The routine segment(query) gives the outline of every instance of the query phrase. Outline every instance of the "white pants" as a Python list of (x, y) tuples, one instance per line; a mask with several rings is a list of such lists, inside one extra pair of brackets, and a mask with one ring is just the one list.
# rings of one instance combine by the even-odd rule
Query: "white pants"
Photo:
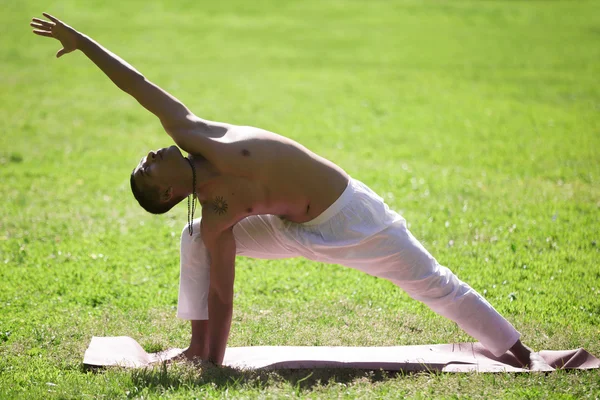
[[(393, 282), (413, 298), (424, 303), (437, 313), (454, 321), (466, 332), (478, 340), (496, 356), (503, 355), (521, 336), (511, 324), (498, 313), (484, 298), (445, 267), (440, 265), (412, 235), (407, 228), (405, 220), (398, 214), (388, 208), (383, 199), (359, 181), (350, 180), (349, 185), (341, 196), (326, 210), (314, 220), (301, 224), (289, 222), (272, 215), (249, 216), (235, 225), (233, 231), (236, 242), (237, 255), (263, 259), (290, 258), (300, 256), (320, 262), (341, 264)], [(200, 218), (193, 222), (193, 236), (189, 235), (187, 225), (183, 230), (181, 238), (181, 273), (177, 317), (189, 320), (208, 320), (209, 258), (200, 234)]]

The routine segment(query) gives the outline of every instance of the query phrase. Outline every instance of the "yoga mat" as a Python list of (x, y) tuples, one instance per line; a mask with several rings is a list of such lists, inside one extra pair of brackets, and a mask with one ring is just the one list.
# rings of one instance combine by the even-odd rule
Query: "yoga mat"
[[(457, 343), (450, 344), (380, 347), (272, 346), (235, 347), (227, 348), (223, 365), (241, 369), (303, 369), (326, 368), (351, 368), (375, 370), (401, 371), (485, 372), (531, 372), (522, 368), (514, 356), (507, 354), (496, 358), (479, 343)], [(157, 353), (148, 354), (135, 340), (129, 337), (93, 337), (84, 356), (84, 364), (90, 366), (106, 366), (143, 367), (167, 360), (180, 353), (182, 349), (172, 349)], [(600, 360), (583, 349), (573, 350), (545, 350), (538, 353), (553, 369), (585, 369), (600, 368)]]

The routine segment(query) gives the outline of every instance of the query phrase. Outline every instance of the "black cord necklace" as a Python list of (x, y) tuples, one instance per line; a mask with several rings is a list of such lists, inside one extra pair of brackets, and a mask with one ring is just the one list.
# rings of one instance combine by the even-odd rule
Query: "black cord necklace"
[(193, 183), (192, 192), (188, 197), (188, 230), (191, 237), (193, 233), (193, 223), (194, 215), (196, 207), (196, 200), (197, 196), (196, 191), (196, 172), (195, 167), (193, 163), (189, 158), (185, 158), (189, 163), (192, 170), (193, 179)]

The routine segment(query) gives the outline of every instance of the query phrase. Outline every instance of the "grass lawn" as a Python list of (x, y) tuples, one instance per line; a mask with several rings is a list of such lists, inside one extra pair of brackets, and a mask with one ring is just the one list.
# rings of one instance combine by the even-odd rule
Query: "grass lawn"
[[(360, 1), (356, 0), (308, 1), (56, 1), (27, 1), (2, 1), (0, 21), (0, 398), (278, 398), (282, 397), (343, 398), (458, 398), (599, 398), (600, 374), (596, 371), (531, 374), (399, 374), (341, 370), (245, 373), (224, 369), (197, 370), (184, 366), (144, 371), (110, 370), (94, 373), (82, 369), (82, 356), (91, 336), (129, 335), (151, 351), (188, 345), (189, 323), (175, 319), (179, 269), (179, 236), (187, 216), (184, 202), (166, 216), (149, 216), (136, 203), (129, 190), (128, 175), (146, 151), (171, 144), (157, 120), (119, 90), (79, 52), (55, 60), (58, 42), (30, 34), (29, 19), (46, 10), (102, 43), (187, 104), (197, 114), (208, 119), (258, 126), (289, 136), (336, 163), (377, 191), (408, 220), (412, 231), (438, 259), (479, 291), (522, 332), (524, 342), (537, 349), (585, 348), (600, 357), (600, 1)], [(239, 258), (230, 345), (402, 345), (458, 342), (472, 340), (456, 327), (388, 283), (346, 268), (301, 260), (263, 261)]]

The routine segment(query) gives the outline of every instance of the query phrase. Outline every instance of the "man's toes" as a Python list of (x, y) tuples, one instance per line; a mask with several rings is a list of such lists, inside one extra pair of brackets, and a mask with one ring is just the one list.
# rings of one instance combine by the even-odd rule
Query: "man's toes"
[(528, 368), (532, 371), (539, 372), (547, 372), (554, 371), (554, 368), (551, 367), (539, 354), (540, 353), (531, 353), (530, 358), (530, 368)]

